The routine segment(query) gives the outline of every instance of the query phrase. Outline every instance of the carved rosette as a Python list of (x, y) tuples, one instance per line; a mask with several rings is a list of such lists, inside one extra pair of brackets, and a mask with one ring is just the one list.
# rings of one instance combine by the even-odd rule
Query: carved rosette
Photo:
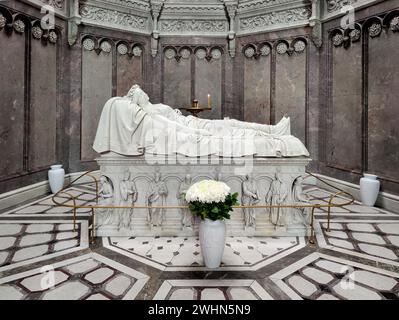
[(211, 50), (211, 54), (212, 58), (217, 60), (221, 58), (222, 54), (221, 50), (217, 48), (215, 48)]
[(248, 58), (250, 58), (254, 57), (255, 53), (255, 49), (251, 46), (247, 47), (244, 51), (244, 55)]
[(112, 44), (111, 46), (110, 42), (106, 41), (103, 41), (100, 46), (101, 50), (106, 53), (110, 53), (112, 49)]
[(259, 52), (260, 51), (261, 56), (268, 56), (271, 52), (271, 47), (270, 49), (269, 45), (264, 45), (260, 48)]
[(374, 38), (380, 35), (382, 31), (382, 25), (379, 23), (373, 23), (369, 28), (368, 30), (370, 37)]
[(6, 25), (7, 21), (3, 14), (0, 13), (0, 30), (2, 30)]
[(84, 38), (83, 44), (83, 48), (86, 50), (90, 51), (94, 50), (95, 46), (95, 42), (90, 38), (86, 38), (85, 40)]
[(277, 45), (276, 50), (278, 54), (283, 54), (287, 53), (288, 49), (288, 47), (286, 43), (284, 42), (282, 42)]
[(184, 59), (189, 59), (191, 55), (191, 53), (189, 49), (185, 48), (184, 48), (182, 49), (181, 49), (179, 53), (180, 53), (180, 56)]
[(37, 39), (41, 39), (41, 38), (43, 35), (43, 30), (38, 26), (34, 26), (32, 29), (32, 34), (33, 38)]
[(25, 23), (21, 20), (16, 20), (13, 25), (16, 32), (20, 33), (24, 33), (25, 29)]
[(176, 52), (173, 48), (169, 48), (165, 50), (164, 53), (165, 57), (168, 59), (172, 59), (176, 56)]
[(399, 16), (397, 16), (393, 18), (390, 22), (390, 30), (394, 32), (398, 32), (399, 30)]
[(50, 30), (48, 39), (50, 43), (55, 44), (57, 42), (58, 38), (58, 36), (56, 32), (55, 31), (51, 31)]
[(142, 49), (141, 47), (136, 45), (136, 46), (133, 47), (132, 52), (133, 56), (138, 57), (140, 57), (142, 54)]
[(338, 47), (342, 45), (344, 41), (344, 36), (342, 34), (338, 33), (332, 37), (332, 41), (335, 47)]
[(295, 52), (300, 53), (304, 52), (306, 48), (306, 43), (304, 41), (300, 40), (299, 40), (295, 42), (294, 47)]
[(359, 29), (356, 29), (352, 30), (349, 34), (349, 36), (352, 42), (356, 42), (360, 40), (361, 36), (361, 31)]
[(119, 44), (117, 47), (117, 52), (121, 55), (126, 55), (128, 52), (128, 48), (126, 44), (122, 43), (123, 44)]
[(206, 50), (202, 48), (200, 48), (196, 50), (195, 54), (197, 58), (201, 60), (204, 59), (205, 59), (205, 58), (207, 54)]

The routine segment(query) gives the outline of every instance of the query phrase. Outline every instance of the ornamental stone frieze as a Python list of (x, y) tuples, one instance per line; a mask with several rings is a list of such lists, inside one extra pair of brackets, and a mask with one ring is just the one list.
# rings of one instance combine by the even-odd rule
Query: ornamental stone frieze
[(82, 22), (85, 23), (111, 27), (116, 26), (122, 27), (132, 31), (148, 33), (149, 19), (148, 17), (136, 15), (129, 13), (119, 11), (110, 9), (102, 8), (90, 5), (81, 4), (79, 8), (79, 13), (82, 18)]
[(39, 0), (43, 3), (51, 6), (57, 9), (62, 10), (65, 8), (65, 4), (66, 0)]
[(296, 25), (299, 23), (301, 23), (305, 25), (308, 24), (309, 19), (311, 16), (312, 12), (310, 7), (304, 7), (300, 8), (296, 8), (287, 10), (279, 11), (275, 11), (265, 14), (253, 16), (245, 18), (240, 18), (239, 23), (239, 30), (246, 33), (261, 30), (272, 26), (275, 27), (281, 25), (289, 26)]
[(370, 17), (366, 20), (355, 23), (354, 27), (346, 29), (338, 28), (334, 29), (330, 31), (330, 39), (334, 47), (340, 47), (342, 46), (347, 49), (351, 46), (351, 44), (356, 42), (361, 41), (363, 36), (369, 37), (371, 40), (380, 36), (384, 32), (399, 32), (399, 10), (394, 10), (387, 13), (383, 16), (376, 16)]
[(218, 32), (222, 33), (228, 31), (228, 26), (226, 21), (210, 20), (162, 20), (160, 24), (160, 31), (167, 33), (179, 33), (190, 32), (188, 33), (197, 32), (203, 33), (210, 32)]
[(323, 19), (329, 19), (336, 16), (347, 14), (348, 10), (355, 10), (361, 7), (365, 7), (371, 5), (375, 3), (381, 2), (381, 0), (318, 0), (322, 2), (324, 6), (323, 15)]
[(297, 54), (301, 54), (306, 52), (307, 45), (307, 40), (304, 38), (297, 38), (289, 41), (287, 40), (280, 40), (273, 42), (265, 41), (267, 42), (254, 43), (250, 43), (243, 46), (242, 54), (248, 59), (258, 59), (261, 57), (266, 57), (272, 54), (274, 50), (278, 55), (282, 55), (286, 54), (290, 55)]

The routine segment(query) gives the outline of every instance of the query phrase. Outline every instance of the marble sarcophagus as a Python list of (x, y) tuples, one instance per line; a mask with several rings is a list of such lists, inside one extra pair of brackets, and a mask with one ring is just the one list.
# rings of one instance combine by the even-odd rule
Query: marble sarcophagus
[[(290, 134), (290, 119), (285, 117), (275, 125), (252, 123), (231, 119), (209, 120), (184, 115), (178, 110), (162, 104), (152, 104), (143, 90), (135, 84), (125, 97), (114, 97), (106, 103), (102, 112), (93, 147), (101, 156), (97, 159), (101, 171), (100, 206), (96, 212), (95, 226), (99, 236), (155, 236), (196, 235), (198, 221), (194, 221), (181, 196), (192, 183), (204, 179), (215, 179), (225, 181), (234, 192), (238, 192), (241, 204), (248, 207), (234, 209), (231, 220), (227, 222), (229, 235), (304, 235), (308, 233), (309, 215), (306, 210), (299, 208), (254, 208), (260, 205), (303, 205), (307, 201), (302, 192), (302, 181), (306, 166), (310, 161), (308, 151), (301, 141)], [(184, 208), (169, 208), (179, 206)]]

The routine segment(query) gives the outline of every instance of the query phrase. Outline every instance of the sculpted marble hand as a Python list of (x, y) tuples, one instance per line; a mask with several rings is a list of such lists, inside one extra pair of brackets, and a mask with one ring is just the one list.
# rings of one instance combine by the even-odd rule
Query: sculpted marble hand
[(93, 147), (97, 152), (102, 153), (112, 151), (124, 155), (141, 155), (145, 153), (164, 155), (170, 155), (179, 154), (192, 157), (213, 155), (227, 157), (255, 156), (264, 157), (278, 157), (309, 156), (308, 152), (304, 145), (296, 138), (290, 135), (290, 119), (286, 116), (276, 125), (266, 125), (235, 120), (214, 120), (202, 119), (191, 116), (184, 116), (179, 110), (163, 104), (151, 104), (148, 96), (138, 85), (134, 85), (125, 97), (118, 97), (110, 99), (106, 104), (102, 113)]

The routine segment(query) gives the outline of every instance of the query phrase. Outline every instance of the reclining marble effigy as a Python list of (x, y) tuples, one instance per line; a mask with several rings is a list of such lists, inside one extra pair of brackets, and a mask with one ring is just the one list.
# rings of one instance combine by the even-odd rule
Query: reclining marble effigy
[(232, 119), (226, 120), (210, 120), (182, 115), (180, 111), (163, 104), (151, 104), (147, 95), (139, 86), (133, 86), (127, 96), (112, 98), (106, 103), (102, 113), (93, 147), (99, 154), (110, 151), (129, 156), (147, 153), (165, 155), (172, 155), (177, 154), (192, 157), (212, 155), (226, 157), (256, 156), (261, 157), (286, 157), (309, 156), (308, 151), (300, 140), (290, 135), (290, 119), (286, 116), (276, 125), (266, 125), (244, 122)]
[[(179, 110), (163, 104), (151, 104), (148, 96), (139, 86), (134, 85), (126, 96), (112, 98), (104, 105), (93, 147), (101, 155), (97, 160), (100, 166), (102, 188), (100, 194), (100, 202), (109, 205), (147, 205), (156, 207), (145, 209), (97, 209), (97, 234), (101, 236), (192, 235), (197, 233), (197, 224), (187, 209), (169, 210), (158, 206), (185, 205), (184, 199), (179, 196), (193, 183), (203, 179), (223, 180), (236, 192), (240, 193), (241, 203), (248, 205), (283, 204), (303, 204), (308, 202), (302, 194), (302, 177), (310, 160), (308, 151), (301, 141), (290, 134), (290, 118), (284, 117), (275, 125), (267, 125), (240, 121), (231, 119), (217, 120), (202, 119), (191, 116), (184, 116)], [(308, 210), (291, 208), (267, 209), (234, 209), (231, 220), (227, 224), (227, 233), (231, 235), (303, 235), (308, 233)], [(243, 163), (236, 160), (247, 159)], [(152, 162), (154, 158), (161, 161)]]

